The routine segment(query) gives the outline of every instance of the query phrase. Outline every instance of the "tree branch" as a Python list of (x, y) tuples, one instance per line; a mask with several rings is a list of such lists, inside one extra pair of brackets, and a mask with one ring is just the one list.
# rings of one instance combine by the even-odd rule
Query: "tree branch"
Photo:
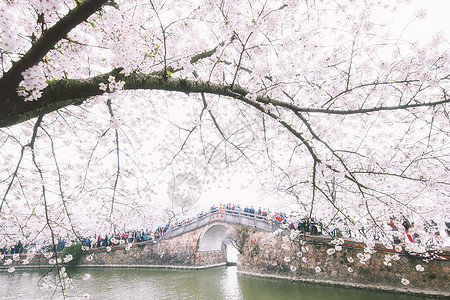
[[(133, 73), (127, 76), (121, 73), (121, 68), (87, 79), (63, 79), (52, 81), (43, 91), (42, 96), (38, 101), (26, 102), (19, 98), (13, 103), (8, 103), (0, 100), (0, 127), (11, 126), (70, 105), (79, 105), (89, 98), (104, 93), (99, 88), (99, 83), (108, 83), (108, 77), (112, 76), (125, 82), (124, 90), (135, 90), (140, 89), (174, 91), (186, 93), (205, 93), (231, 97), (246, 102), (245, 96), (251, 92), (237, 84), (231, 85), (218, 84), (205, 81), (179, 78), (167, 78), (166, 73), (159, 71), (149, 74)], [(394, 106), (378, 106), (353, 110), (334, 110), (305, 107), (301, 107), (291, 103), (273, 99), (265, 96), (257, 96), (255, 103), (268, 104), (298, 112), (302, 112), (345, 115), (371, 113), (371, 112), (401, 110), (422, 107), (427, 107), (450, 103), (450, 98), (444, 94), (444, 99), (437, 101), (431, 102), (407, 104)]]
[[(20, 60), (14, 63), (12, 67), (0, 79), (0, 88), (4, 97), (8, 95), (3, 94), (5, 90), (11, 90), (11, 87), (14, 87), (13, 93), (22, 79), (21, 73), (39, 62), (52, 48), (74, 28), (84, 21), (90, 16), (100, 9), (109, 0), (87, 0), (82, 2), (61, 19), (53, 26), (45, 31), (40, 37)], [(0, 96), (0, 100), (2, 100), (2, 96)]]

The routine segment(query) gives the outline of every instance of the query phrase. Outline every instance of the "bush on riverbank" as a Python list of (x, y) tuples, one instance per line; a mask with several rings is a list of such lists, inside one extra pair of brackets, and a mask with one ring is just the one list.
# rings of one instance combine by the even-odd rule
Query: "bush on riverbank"
[[(75, 243), (70, 246), (66, 247), (65, 247), (61, 253), (61, 257), (64, 263), (69, 266), (74, 266), (78, 265), (81, 259), (82, 253), (82, 245), (78, 243)], [(69, 259), (71, 255), (72, 259), (70, 261)]]

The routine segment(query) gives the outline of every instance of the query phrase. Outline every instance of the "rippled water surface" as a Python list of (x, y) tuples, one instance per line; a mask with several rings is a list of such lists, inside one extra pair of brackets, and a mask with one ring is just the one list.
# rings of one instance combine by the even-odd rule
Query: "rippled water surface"
[[(192, 271), (188, 270), (144, 269), (73, 269), (68, 271), (69, 275), (73, 280), (74, 288), (68, 295), (67, 299), (83, 299), (82, 296), (86, 294), (90, 295), (89, 299), (186, 299), (252, 299), (256, 300), (267, 299), (278, 299), (287, 300), (294, 299), (317, 300), (379, 300), (405, 300), (434, 299), (405, 295), (341, 288), (279, 280), (240, 276), (236, 275), (236, 267), (218, 268)], [(42, 291), (38, 286), (44, 275), (44, 271), (32, 270), (18, 270), (13, 273), (9, 273), (5, 270), (0, 270), (0, 299), (63, 299), (61, 293)], [(81, 280), (86, 272), (92, 277), (86, 281)]]

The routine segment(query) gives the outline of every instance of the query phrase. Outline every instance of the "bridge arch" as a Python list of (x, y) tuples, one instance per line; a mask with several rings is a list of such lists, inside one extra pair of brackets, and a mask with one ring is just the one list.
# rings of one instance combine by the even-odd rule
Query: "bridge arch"
[(210, 251), (224, 251), (224, 243), (230, 243), (235, 237), (232, 229), (228, 224), (222, 223), (213, 224), (207, 228), (200, 238), (199, 246), (198, 250), (199, 252)]
[(271, 221), (267, 217), (240, 211), (229, 210), (220, 208), (212, 208), (208, 213), (199, 215), (198, 217), (182, 223), (178, 223), (174, 226), (170, 226), (169, 230), (162, 236), (161, 240), (166, 240), (178, 237), (191, 232), (195, 235), (196, 245), (194, 249), (197, 262), (201, 264), (203, 263), (215, 264), (225, 262), (236, 265), (239, 251), (236, 247), (236, 230), (237, 226), (241, 226), (267, 232), (272, 232), (279, 228), (278, 224)]

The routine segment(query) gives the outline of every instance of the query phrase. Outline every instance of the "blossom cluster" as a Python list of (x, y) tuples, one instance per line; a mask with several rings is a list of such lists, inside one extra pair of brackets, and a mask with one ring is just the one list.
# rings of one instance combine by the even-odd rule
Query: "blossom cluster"
[(108, 83), (106, 84), (102, 82), (99, 85), (99, 89), (105, 92), (113, 93), (123, 89), (123, 87), (125, 84), (125, 82), (120, 80), (116, 82), (115, 77), (113, 76), (109, 76), (108, 79)]
[(37, 65), (33, 66), (22, 73), (23, 79), (19, 84), (18, 95), (24, 98), (25, 101), (29, 101), (38, 100), (42, 94), (42, 90), (48, 86), (45, 75), (43, 69), (43, 64), (42, 62)]

